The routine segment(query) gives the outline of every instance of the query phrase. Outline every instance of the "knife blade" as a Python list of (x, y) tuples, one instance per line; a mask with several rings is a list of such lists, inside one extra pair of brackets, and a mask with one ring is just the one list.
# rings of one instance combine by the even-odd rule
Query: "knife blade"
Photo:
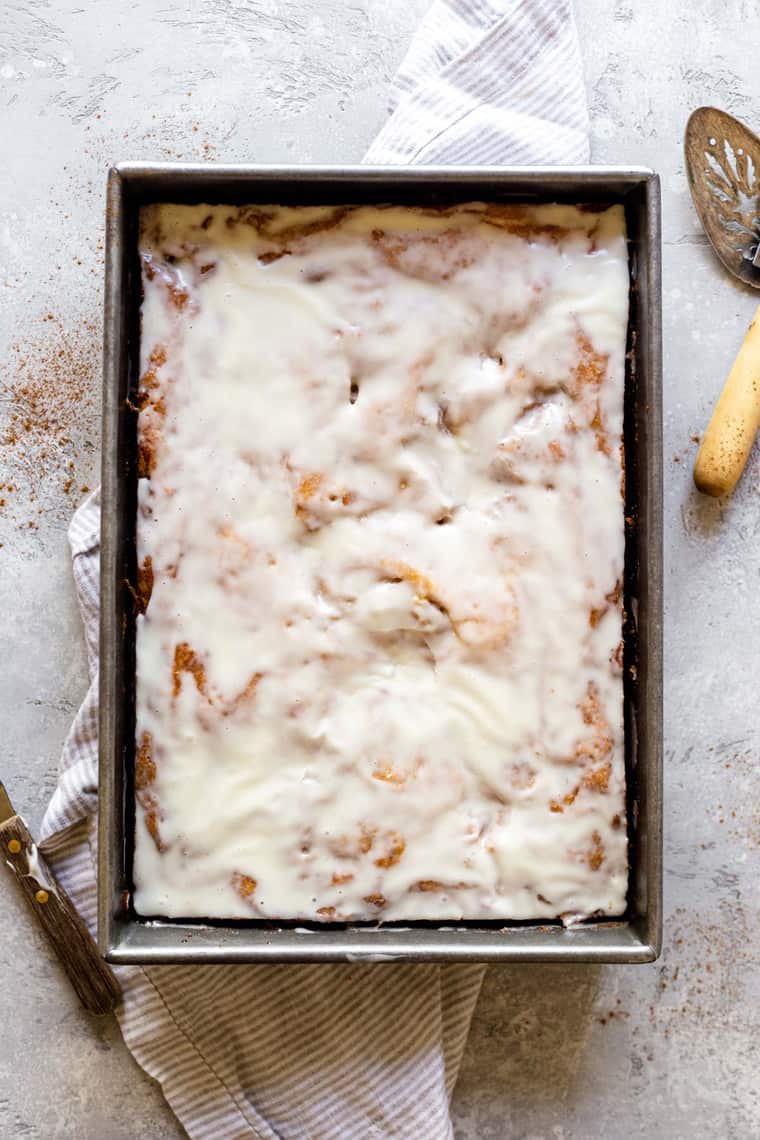
[(16, 814), (13, 808), (4, 785), (0, 780), (0, 824), (6, 821)]
[(121, 987), (114, 973), (100, 955), (93, 938), (71, 900), (55, 877), (35, 843), (23, 818), (16, 813), (4, 784), (0, 780), (0, 853), (11, 871), (83, 1005), (90, 1013), (101, 1014), (112, 1012), (121, 997)]

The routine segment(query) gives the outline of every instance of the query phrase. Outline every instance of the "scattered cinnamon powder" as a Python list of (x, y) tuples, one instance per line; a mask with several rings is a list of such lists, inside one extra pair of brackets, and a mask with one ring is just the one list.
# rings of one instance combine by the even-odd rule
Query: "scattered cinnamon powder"
[[(40, 320), (40, 329), (36, 334), (11, 346), (11, 358), (5, 380), (0, 383), (0, 393), (4, 414), (0, 435), (0, 458), (11, 479), (1, 489), (14, 493), (16, 503), (22, 494), (32, 502), (40, 492), (57, 486), (68, 496), (77, 484), (74, 460), (78, 453), (78, 438), (90, 419), (95, 432), (94, 418), (97, 408), (99, 361), (99, 329), (95, 322), (86, 320), (67, 327), (55, 314), (45, 313)], [(6, 494), (1, 507), (10, 507), (13, 502)]]

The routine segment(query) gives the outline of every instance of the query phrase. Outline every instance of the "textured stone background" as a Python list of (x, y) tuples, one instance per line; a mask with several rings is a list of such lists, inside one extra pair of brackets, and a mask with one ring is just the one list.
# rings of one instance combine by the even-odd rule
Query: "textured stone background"
[[(760, 1136), (757, 1065), (760, 1020), (758, 880), (760, 841), (756, 660), (760, 614), (760, 463), (755, 455), (738, 493), (726, 503), (702, 501), (691, 489), (692, 436), (701, 430), (756, 302), (723, 274), (702, 237), (688, 197), (681, 152), (682, 130), (690, 108), (713, 101), (758, 127), (760, 25), (754, 0), (577, 0), (593, 126), (594, 160), (644, 162), (662, 172), (664, 199), (666, 562), (666, 937), (663, 958), (653, 967), (531, 967), (490, 969), (453, 1104), (458, 1139), (586, 1140)], [(0, 25), (0, 307), (1, 337), (0, 553), (2, 774), (33, 827), (53, 786), (59, 749), (85, 685), (84, 657), (66, 550), (65, 524), (84, 487), (96, 481), (104, 175), (111, 160), (177, 158), (299, 162), (358, 160), (385, 116), (387, 85), (428, 0), (6, 0)], [(169, 1140), (181, 1134), (159, 1091), (130, 1060), (113, 1022), (93, 1024), (83, 1015), (4, 874), (0, 879), (0, 1137)]]

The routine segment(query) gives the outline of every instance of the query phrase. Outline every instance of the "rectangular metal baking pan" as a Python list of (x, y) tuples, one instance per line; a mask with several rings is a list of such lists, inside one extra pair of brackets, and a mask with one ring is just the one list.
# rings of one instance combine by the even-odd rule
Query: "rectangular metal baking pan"
[[(270, 167), (126, 163), (115, 167), (109, 173), (106, 225), (106, 255), (101, 564), (100, 699), (99, 946), (110, 962), (125, 963), (370, 960), (646, 962), (656, 959), (661, 943), (662, 862), (662, 524), (660, 203), (658, 178), (651, 170), (630, 167), (474, 168)], [(566, 930), (558, 923), (461, 923), (308, 927), (270, 922), (233, 923), (144, 921), (131, 906), (131, 856), (134, 821), (134, 614), (128, 582), (135, 581), (136, 417), (128, 402), (138, 383), (140, 279), (137, 244), (139, 207), (151, 201), (189, 201), (215, 203), (346, 204), (370, 203), (441, 204), (467, 200), (624, 204), (628, 224), (631, 280), (625, 423), (627, 491), (625, 678), (626, 754), (631, 872), (627, 913), (617, 921), (591, 921)]]

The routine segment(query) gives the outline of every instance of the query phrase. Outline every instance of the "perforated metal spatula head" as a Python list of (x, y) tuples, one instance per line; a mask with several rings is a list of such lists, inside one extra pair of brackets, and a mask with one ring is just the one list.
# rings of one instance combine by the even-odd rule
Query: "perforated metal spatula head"
[(687, 124), (685, 136), (685, 154), (688, 180), (694, 204), (708, 238), (724, 266), (745, 284), (760, 289), (760, 141), (756, 135), (731, 115), (712, 107), (701, 107), (693, 112)]

